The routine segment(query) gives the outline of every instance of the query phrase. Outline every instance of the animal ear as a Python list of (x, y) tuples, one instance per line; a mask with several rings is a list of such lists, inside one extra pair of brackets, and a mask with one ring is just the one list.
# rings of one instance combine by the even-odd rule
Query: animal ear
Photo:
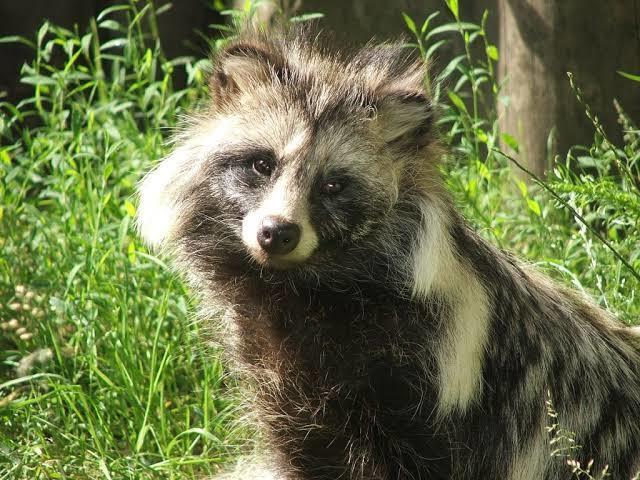
[(216, 65), (209, 79), (210, 90), (215, 105), (224, 104), (240, 94), (251, 91), (261, 84), (271, 83), (274, 78), (281, 76), (284, 69), (284, 61), (277, 53), (269, 51), (266, 46), (244, 42), (240, 42), (223, 49), (217, 58)]
[(433, 106), (424, 86), (425, 74), (425, 68), (423, 63), (420, 61), (415, 63), (395, 78), (389, 80), (379, 87), (377, 93), (376, 109), (377, 113), (376, 120), (380, 134), (387, 143), (404, 142), (419, 146), (425, 146), (429, 141), (433, 125)]
[(404, 92), (400, 91), (387, 94), (379, 104), (377, 121), (383, 138), (387, 143), (393, 143), (401, 141), (405, 141), (422, 146), (427, 144), (431, 132), (433, 120), (433, 112), (431, 103), (424, 93), (414, 91)]

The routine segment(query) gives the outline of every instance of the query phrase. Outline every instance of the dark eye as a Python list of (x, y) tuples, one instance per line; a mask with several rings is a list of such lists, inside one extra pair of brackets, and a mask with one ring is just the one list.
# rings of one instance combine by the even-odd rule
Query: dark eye
[(257, 157), (259, 158), (254, 159), (252, 165), (255, 172), (263, 176), (270, 176), (272, 172), (272, 166), (271, 162), (267, 159), (262, 157)]
[(343, 189), (343, 184), (339, 182), (335, 181), (331, 181), (324, 184), (322, 188), (323, 192), (324, 193), (328, 195), (334, 195), (340, 193)]

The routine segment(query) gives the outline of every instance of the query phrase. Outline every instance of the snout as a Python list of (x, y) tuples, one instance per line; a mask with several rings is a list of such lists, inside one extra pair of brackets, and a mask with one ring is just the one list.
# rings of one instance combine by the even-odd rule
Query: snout
[(253, 259), (264, 266), (280, 269), (294, 268), (306, 262), (313, 254), (318, 246), (319, 240), (315, 229), (309, 216), (306, 194), (299, 192), (291, 175), (281, 175), (277, 183), (255, 208), (247, 212), (242, 222), (242, 240)]
[(249, 213), (244, 219), (242, 225), (242, 240), (252, 257), (260, 263), (278, 268), (290, 268), (305, 262), (314, 252), (318, 244), (318, 238), (306, 215), (289, 215), (285, 216), (278, 213), (266, 214), (259, 209)]
[(301, 229), (296, 223), (290, 222), (278, 217), (270, 216), (266, 216), (262, 221), (257, 233), (257, 241), (262, 250), (268, 254), (273, 255), (285, 255), (290, 253), (298, 246), (300, 239)]

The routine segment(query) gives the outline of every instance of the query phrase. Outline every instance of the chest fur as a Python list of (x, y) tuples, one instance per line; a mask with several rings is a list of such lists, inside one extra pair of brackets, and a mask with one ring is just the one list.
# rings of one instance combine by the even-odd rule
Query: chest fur
[[(253, 378), (257, 393), (257, 407), (273, 445), (279, 446), (292, 464), (311, 478), (337, 478), (349, 470), (352, 478), (396, 478), (403, 472), (419, 478), (447, 478), (450, 465), (450, 431), (433, 419), (437, 400), (437, 369), (434, 345), (441, 334), (442, 317), (448, 315), (448, 307), (442, 302), (419, 304), (378, 292), (364, 292), (359, 296), (307, 292), (283, 296), (273, 293), (251, 308), (239, 306), (236, 316), (240, 339), (235, 349)], [(434, 458), (425, 472), (425, 462), (415, 462), (415, 458)], [(353, 468), (362, 468), (361, 476), (354, 476)]]

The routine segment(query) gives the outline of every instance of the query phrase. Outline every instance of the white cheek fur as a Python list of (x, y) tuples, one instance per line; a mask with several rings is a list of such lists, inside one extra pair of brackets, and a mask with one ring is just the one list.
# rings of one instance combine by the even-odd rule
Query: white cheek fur
[(171, 239), (174, 234), (180, 219), (180, 198), (184, 190), (201, 170), (207, 155), (226, 145), (232, 143), (233, 133), (238, 128), (238, 120), (232, 117), (222, 120), (216, 120), (205, 126), (195, 135), (159, 162), (159, 164), (143, 178), (138, 187), (139, 203), (137, 217), (137, 225), (140, 235), (149, 246), (158, 248)]
[(258, 229), (262, 220), (264, 217), (259, 210), (253, 210), (246, 215), (242, 223), (242, 240), (251, 252), (259, 252), (261, 247), (258, 245), (257, 239)]
[(162, 160), (158, 167), (145, 176), (139, 187), (139, 201), (137, 223), (140, 234), (147, 244), (153, 247), (159, 247), (166, 239), (170, 237), (175, 225), (178, 207), (175, 198), (177, 191), (177, 187), (174, 183), (176, 178), (180, 177), (180, 173), (187, 160), (188, 153), (177, 149), (174, 153)]

